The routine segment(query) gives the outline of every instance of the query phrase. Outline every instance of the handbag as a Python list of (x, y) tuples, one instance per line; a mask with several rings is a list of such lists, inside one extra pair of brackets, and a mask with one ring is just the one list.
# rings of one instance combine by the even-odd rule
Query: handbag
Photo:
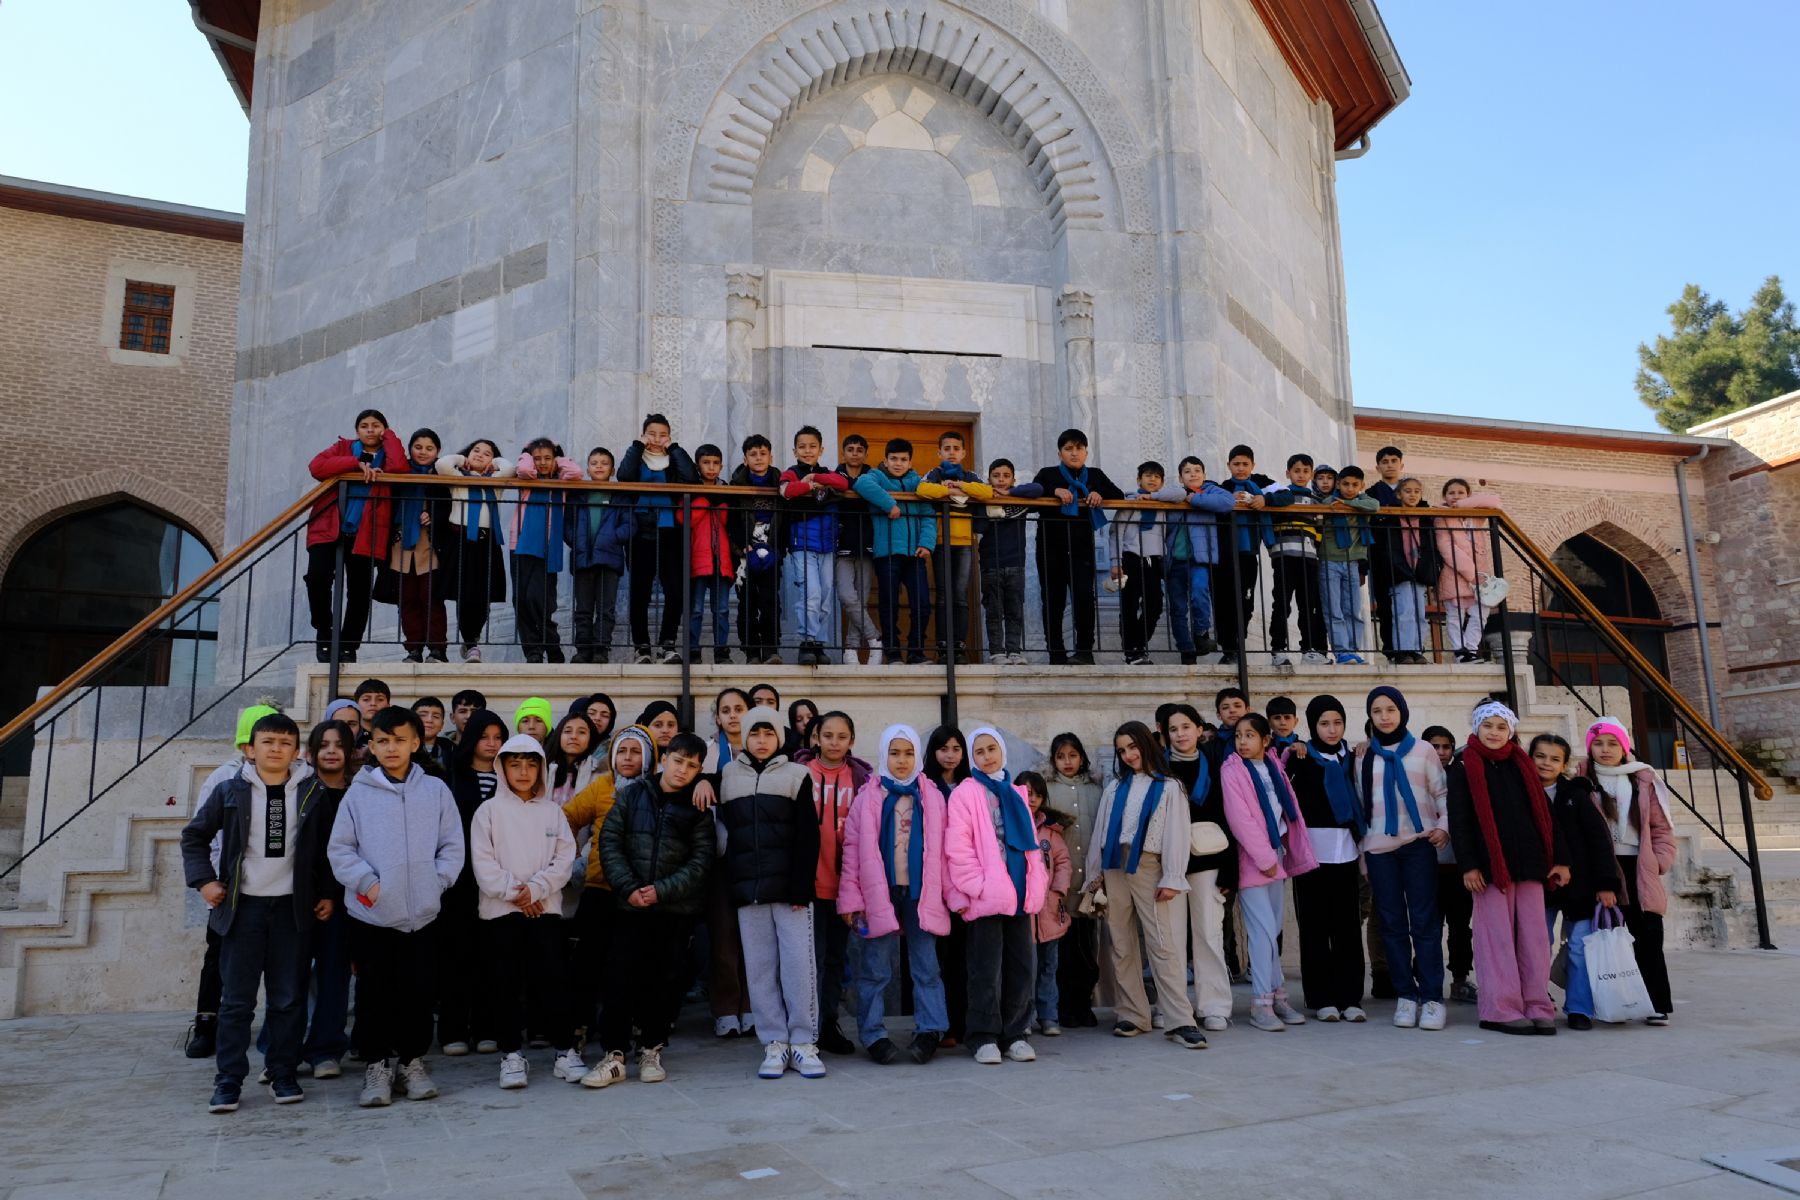
[(1103, 916), (1108, 902), (1103, 890), (1088, 891), (1084, 890), (1077, 901), (1075, 912), (1076, 916), (1097, 918)]
[(370, 598), (374, 603), (394, 605), (399, 604), (400, 580), (399, 573), (393, 570), (385, 564), (377, 564)]
[(1654, 1011), (1635, 956), (1633, 937), (1625, 926), (1622, 912), (1618, 908), (1596, 906), (1593, 931), (1583, 938), (1595, 1020), (1610, 1023), (1623, 1023), (1650, 1017)]
[(1480, 603), (1484, 608), (1494, 608), (1505, 602), (1510, 593), (1510, 584), (1505, 578), (1486, 574), (1481, 574), (1478, 579), (1477, 596)]
[(1190, 825), (1190, 855), (1197, 857), (1202, 857), (1221, 853), (1229, 847), (1229, 841), (1222, 827), (1210, 821), (1192, 821)]
[(1568, 988), (1568, 964), (1570, 949), (1570, 940), (1565, 937), (1559, 944), (1549, 969), (1549, 982), (1566, 992)]

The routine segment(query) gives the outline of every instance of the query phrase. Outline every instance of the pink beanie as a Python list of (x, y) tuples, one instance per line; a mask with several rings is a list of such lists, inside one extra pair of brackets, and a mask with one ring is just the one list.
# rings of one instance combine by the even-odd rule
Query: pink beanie
[(1596, 736), (1603, 733), (1609, 733), (1615, 736), (1622, 745), (1625, 757), (1628, 761), (1632, 756), (1632, 740), (1625, 724), (1618, 719), (1610, 716), (1602, 716), (1587, 727), (1585, 738), (1585, 747), (1590, 756), (1593, 742)]

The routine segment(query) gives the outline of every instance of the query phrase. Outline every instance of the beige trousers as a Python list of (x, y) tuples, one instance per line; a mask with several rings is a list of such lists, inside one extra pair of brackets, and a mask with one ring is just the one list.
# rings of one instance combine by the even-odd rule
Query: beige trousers
[(1233, 1004), (1230, 975), (1224, 956), (1223, 935), (1224, 902), (1219, 896), (1217, 886), (1217, 868), (1187, 875), (1190, 888), (1183, 913), (1178, 919), (1185, 922), (1190, 949), (1194, 988), (1199, 1016), (1229, 1018)]
[(1118, 1018), (1146, 1031), (1151, 1030), (1151, 1013), (1143, 982), (1138, 933), (1149, 956), (1158, 996), (1158, 1006), (1169, 1029), (1197, 1024), (1187, 987), (1183, 946), (1187, 913), (1182, 897), (1158, 903), (1155, 896), (1162, 873), (1159, 855), (1145, 852), (1134, 875), (1121, 870), (1106, 870), (1104, 876), (1107, 897), (1106, 924), (1110, 939), (1110, 961), (1117, 998), (1115, 1009)]

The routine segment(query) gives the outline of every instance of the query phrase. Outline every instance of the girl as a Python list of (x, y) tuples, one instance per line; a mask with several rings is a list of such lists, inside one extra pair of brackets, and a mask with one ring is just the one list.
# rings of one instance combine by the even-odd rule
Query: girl
[(549, 739), (549, 774), (548, 785), (551, 797), (559, 806), (567, 803), (591, 782), (604, 760), (596, 753), (599, 741), (597, 730), (585, 714), (569, 714), (559, 723)]
[(1588, 727), (1586, 735), (1587, 759), (1586, 775), (1597, 788), (1603, 812), (1612, 828), (1614, 847), (1623, 886), (1623, 913), (1635, 943), (1635, 955), (1654, 1011), (1646, 1023), (1659, 1026), (1667, 1025), (1672, 1014), (1671, 987), (1663, 951), (1663, 917), (1667, 909), (1667, 894), (1661, 878), (1674, 866), (1676, 848), (1670, 820), (1666, 786), (1652, 768), (1631, 758), (1632, 741), (1625, 725), (1615, 718), (1603, 716)]
[[(1211, 778), (1200, 749), (1201, 721), (1192, 704), (1172, 704), (1160, 723), (1168, 753), (1168, 773), (1183, 785), (1187, 796), (1190, 841), (1185, 875), (1189, 886), (1185, 919), (1196, 999), (1203, 1031), (1221, 1031), (1228, 1027), (1232, 1005), (1230, 973), (1224, 957), (1223, 928), (1225, 901), (1238, 887), (1238, 856), (1232, 845), (1221, 802), (1210, 803)], [(1197, 837), (1207, 839), (1208, 854), (1193, 853)], [(1210, 831), (1195, 832), (1194, 825), (1210, 826)], [(1211, 851), (1211, 843), (1222, 847)]]
[(1143, 983), (1140, 938), (1151, 960), (1159, 1007), (1168, 1026), (1166, 1036), (1187, 1048), (1202, 1049), (1207, 1045), (1189, 998), (1181, 950), (1186, 916), (1179, 897), (1190, 888), (1185, 873), (1191, 839), (1184, 788), (1168, 776), (1165, 761), (1148, 726), (1133, 720), (1118, 727), (1113, 739), (1117, 768), (1099, 803), (1095, 836), (1088, 843), (1085, 887), (1092, 892), (1104, 888), (1109, 898), (1105, 913), (1113, 984), (1117, 991), (1115, 1037), (1134, 1037), (1151, 1027), (1151, 1014)]
[[(943, 1044), (945, 1048), (954, 1048), (964, 1039), (967, 1004), (967, 925), (961, 918), (952, 916), (950, 932), (938, 942), (941, 975), (945, 991), (949, 1025)], [(926, 743), (923, 771), (947, 800), (957, 786), (970, 776), (967, 748), (962, 735), (954, 726), (940, 725), (933, 730)]]
[[(1391, 567), (1393, 583), (1390, 598), (1393, 626), (1394, 663), (1409, 665), (1422, 665), (1427, 662), (1423, 650), (1429, 638), (1427, 595), (1429, 587), (1437, 583), (1441, 569), (1436, 547), (1436, 533), (1430, 517), (1398, 517), (1394, 522), (1397, 528), (1392, 540)], [(1428, 507), (1423, 499), (1424, 488), (1420, 480), (1408, 477), (1398, 485), (1399, 506), (1403, 508)]]
[(818, 749), (800, 759), (810, 772), (812, 797), (819, 826), (819, 853), (815, 884), (815, 962), (820, 1002), (819, 1047), (832, 1054), (852, 1054), (855, 1048), (838, 1026), (838, 1011), (842, 1000), (848, 927), (836, 918), (845, 832), (853, 801), (869, 777), (870, 765), (851, 755), (855, 737), (854, 725), (848, 714), (832, 710), (811, 723), (809, 733), (818, 737)]
[[(341, 905), (335, 905), (329, 919), (317, 927), (310, 944), (311, 976), (314, 986), (310, 1020), (301, 1047), (301, 1061), (311, 1065), (314, 1078), (335, 1078), (341, 1074), (340, 1062), (349, 1048), (346, 1026), (348, 1017), (351, 974), (346, 923), (350, 919)], [(314, 780), (300, 786), (322, 788), (318, 817), (328, 829), (335, 821), (336, 812), (355, 772), (351, 764), (355, 736), (343, 721), (324, 720), (311, 730), (307, 744), (307, 761), (313, 766)]]
[(635, 723), (649, 729), (653, 735), (659, 755), (665, 752), (670, 741), (681, 728), (677, 708), (668, 701), (651, 701), (639, 715)]
[(583, 713), (594, 726), (597, 739), (593, 754), (602, 761), (606, 760), (617, 717), (617, 709), (613, 700), (605, 693), (594, 693), (571, 702), (570, 715)]
[[(1491, 539), (1486, 518), (1442, 517), (1434, 519), (1436, 546), (1441, 566), (1436, 583), (1439, 602), (1444, 609), (1446, 632), (1458, 663), (1477, 662), (1484, 616), (1478, 595), (1480, 582), (1493, 572)], [(1455, 508), (1500, 508), (1500, 498), (1492, 493), (1472, 494), (1468, 481), (1452, 477), (1443, 487), (1443, 506)]]
[(1038, 1030), (1045, 1036), (1060, 1036), (1057, 981), (1060, 939), (1067, 933), (1070, 923), (1067, 899), (1071, 874), (1070, 856), (1060, 830), (1069, 822), (1067, 816), (1048, 807), (1047, 785), (1042, 775), (1033, 770), (1018, 775), (1018, 784), (1025, 789), (1033, 816), (1040, 849), (1046, 863), (1048, 881), (1045, 902), (1036, 919), (1034, 933), (1037, 949), (1037, 969), (1034, 989)]
[(354, 662), (368, 620), (375, 564), (386, 555), (391, 539), (391, 500), (388, 485), (370, 482), (377, 472), (404, 470), (406, 451), (380, 411), (366, 408), (354, 419), (355, 438), (340, 438), (312, 459), (309, 468), (314, 479), (322, 481), (360, 471), (364, 481), (328, 491), (313, 505), (307, 531), (307, 569), (304, 577), (318, 662), (329, 661), (333, 634), (333, 594), (340, 543), (344, 559), (345, 585), (341, 625), (337, 627), (340, 661)]
[(1471, 733), (1463, 758), (1451, 767), (1448, 778), (1450, 831), (1467, 890), (1474, 896), (1474, 949), (1479, 988), (1480, 1027), (1509, 1034), (1555, 1034), (1554, 1008), (1548, 996), (1549, 947), (1536, 931), (1545, 919), (1545, 886), (1559, 887), (1568, 882), (1567, 848), (1556, 826), (1536, 767), (1514, 738), (1517, 716), (1500, 700), (1488, 700), (1471, 713)]
[[(618, 497), (600, 487), (568, 490), (562, 498), (565, 507), (564, 538), (571, 550), (575, 652), (571, 661), (578, 663), (608, 663), (616, 624), (617, 596), (636, 522), (630, 497)], [(589, 480), (604, 484), (612, 478), (614, 462), (611, 452), (603, 447), (594, 447), (587, 458)]]
[(1359, 796), (1368, 825), (1362, 844), (1373, 904), (1380, 921), (1387, 966), (1397, 998), (1393, 1021), (1396, 1027), (1440, 1030), (1444, 1027), (1442, 922), (1437, 897), (1437, 848), (1449, 844), (1445, 775), (1436, 752), (1408, 732), (1409, 709), (1400, 690), (1383, 684), (1370, 691), (1365, 706), (1373, 737), (1357, 749), (1356, 760)]
[[(434, 545), (439, 530), (446, 528), (449, 505), (447, 489), (422, 485), (404, 485), (396, 490), (397, 517), (386, 568), (398, 576), (398, 606), (407, 661), (447, 662), (447, 631), (440, 558)], [(441, 450), (441, 441), (434, 430), (423, 428), (410, 435), (407, 471), (415, 475), (436, 475), (435, 466)]]
[(1288, 759), (1288, 771), (1318, 868), (1295, 879), (1293, 892), (1300, 939), (1301, 974), (1306, 1004), (1322, 1022), (1363, 1022), (1364, 962), (1360, 908), (1361, 869), (1358, 842), (1367, 831), (1362, 805), (1356, 797), (1352, 755), (1344, 737), (1347, 717), (1343, 705), (1334, 696), (1319, 695), (1308, 703), (1306, 716), (1311, 738)]
[(450, 783), (465, 833), (465, 860), (456, 882), (444, 893), (440, 915), (434, 925), (439, 935), (438, 1034), (446, 1056), (468, 1055), (472, 1044), (478, 1053), (493, 1053), (499, 1048), (485, 980), (485, 961), (481, 952), (477, 889), (466, 851), (468, 833), (475, 811), (499, 790), (497, 758), (511, 731), (501, 717), (488, 709), (479, 709), (470, 715), (457, 746)]
[(1236, 838), (1239, 859), (1239, 906), (1244, 918), (1253, 989), (1250, 1023), (1259, 1030), (1277, 1031), (1306, 1022), (1304, 1016), (1289, 1004), (1281, 969), (1279, 943), (1285, 899), (1284, 879), (1300, 876), (1318, 867), (1307, 828), (1285, 771), (1270, 751), (1274, 736), (1264, 715), (1250, 712), (1238, 721), (1234, 731), (1235, 753), (1225, 759), (1220, 769), (1224, 809)]
[[(528, 663), (561, 663), (565, 661), (554, 616), (557, 606), (557, 578), (564, 564), (564, 499), (548, 489), (525, 489), (513, 512), (511, 557), (516, 632)], [(519, 479), (580, 479), (580, 468), (563, 454), (562, 448), (549, 438), (537, 438), (527, 444), (519, 456), (515, 473)]]
[(884, 999), (904, 941), (911, 973), (915, 1032), (908, 1053), (920, 1065), (931, 1060), (949, 1027), (936, 941), (949, 933), (951, 919), (943, 897), (945, 797), (921, 768), (926, 757), (917, 732), (905, 724), (886, 728), (878, 743), (879, 772), (858, 789), (845, 830), (837, 904), (844, 923), (862, 938), (857, 966), (857, 1014), (859, 1039), (875, 1062), (891, 1066), (900, 1056), (885, 1030)]
[(808, 734), (810, 726), (818, 717), (818, 708), (811, 699), (800, 698), (790, 703), (787, 710), (788, 724), (786, 732), (784, 752), (791, 756), (809, 746)]
[[(1069, 851), (1071, 866), (1070, 896), (1079, 896), (1085, 888), (1088, 845), (1094, 828), (1101, 791), (1080, 738), (1072, 732), (1062, 732), (1052, 738), (1050, 756), (1052, 771), (1047, 780), (1048, 806), (1071, 818), (1063, 833)], [(1099, 1023), (1092, 1009), (1095, 990), (1101, 980), (1099, 931), (1101, 922), (1095, 917), (1072, 914), (1070, 931), (1063, 937), (1058, 953), (1058, 992), (1063, 1026), (1094, 1027)]]
[(1620, 888), (1618, 866), (1614, 856), (1612, 834), (1592, 783), (1584, 777), (1568, 778), (1565, 774), (1572, 757), (1568, 742), (1557, 735), (1545, 733), (1533, 738), (1529, 752), (1551, 806), (1552, 817), (1568, 850), (1569, 881), (1547, 900), (1546, 925), (1552, 952), (1557, 948), (1555, 918), (1560, 911), (1568, 950), (1564, 1006), (1569, 1029), (1579, 1031), (1592, 1029), (1593, 999), (1586, 968), (1584, 938), (1592, 932), (1595, 907), (1616, 907)]
[[(481, 662), (480, 641), (492, 604), (506, 600), (506, 570), (501, 545), (502, 529), (497, 490), (492, 486), (474, 485), (452, 489), (447, 514), (448, 531), (436, 548), (457, 604), (457, 621), (463, 662)], [(438, 457), (435, 468), (439, 474), (479, 480), (512, 479), (516, 468), (501, 461), (497, 442), (478, 438), (457, 454)]]
[[(717, 1037), (730, 1038), (749, 1034), (754, 1027), (736, 906), (732, 903), (725, 871), (713, 871), (708, 879), (706, 924), (708, 937), (707, 990)], [(715, 729), (702, 769), (702, 777), (695, 789), (695, 805), (705, 808), (713, 806), (724, 767), (734, 761), (744, 748), (741, 721), (752, 706), (749, 693), (729, 686), (716, 695), (711, 712)]]
[(949, 796), (945, 838), (945, 894), (947, 905), (967, 922), (968, 1031), (977, 1064), (998, 1065), (1004, 1056), (1019, 1063), (1036, 1060), (1028, 1039), (1036, 971), (1032, 919), (1044, 905), (1047, 875), (1027, 799), (1006, 768), (1007, 752), (998, 730), (982, 725), (969, 738), (974, 771)]

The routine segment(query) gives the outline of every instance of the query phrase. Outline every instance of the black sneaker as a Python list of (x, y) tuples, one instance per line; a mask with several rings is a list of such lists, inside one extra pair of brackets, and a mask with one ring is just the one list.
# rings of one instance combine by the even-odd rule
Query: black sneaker
[(216, 1052), (217, 1017), (212, 1015), (197, 1015), (191, 1027), (184, 1051), (186, 1057), (190, 1059), (201, 1059), (213, 1057)]
[(1234, 652), (1223, 652), (1218, 665), (1225, 666), (1233, 666), (1237, 665), (1238, 657)]
[(272, 1096), (277, 1105), (284, 1105), (298, 1103), (304, 1100), (304, 1093), (293, 1075), (285, 1075), (274, 1078), (269, 1085)]
[(898, 1061), (900, 1052), (893, 1042), (887, 1037), (882, 1037), (867, 1047), (867, 1052), (874, 1061), (882, 1065), (891, 1065)]
[(1183, 651), (1180, 656), (1180, 661), (1182, 665), (1197, 665), (1199, 654), (1193, 651)]
[(1186, 1048), (1193, 1049), (1205, 1049), (1208, 1045), (1207, 1040), (1201, 1030), (1196, 1026), (1189, 1025), (1166, 1031), (1165, 1036), (1171, 1040)]
[(1568, 1013), (1567, 1018), (1568, 1028), (1574, 1031), (1590, 1031), (1593, 1026), (1593, 1021), (1588, 1015), (1580, 1013)]
[(1070, 665), (1083, 666), (1092, 666), (1096, 665), (1095, 656), (1089, 652), (1079, 652), (1071, 656), (1070, 661)]
[(829, 1024), (822, 1029), (818, 1041), (819, 1048), (834, 1055), (852, 1055), (856, 1046), (844, 1035), (839, 1027), (834, 1024)]
[(1476, 1004), (1479, 1000), (1478, 988), (1466, 979), (1454, 981), (1449, 991), (1449, 999), (1453, 1002), (1465, 1004)]
[(208, 1108), (209, 1113), (220, 1114), (238, 1111), (240, 1103), (241, 1085), (235, 1081), (221, 1081), (216, 1083)]
[(923, 1031), (915, 1034), (909, 1046), (909, 1053), (915, 1063), (924, 1064), (930, 1061), (940, 1047), (941, 1035), (935, 1032)]
[(716, 648), (713, 652), (713, 662), (720, 665), (733, 663), (733, 658), (731, 650), (723, 648)]
[(1113, 1027), (1113, 1036), (1126, 1038), (1138, 1036), (1144, 1031), (1132, 1022), (1120, 1020)]

